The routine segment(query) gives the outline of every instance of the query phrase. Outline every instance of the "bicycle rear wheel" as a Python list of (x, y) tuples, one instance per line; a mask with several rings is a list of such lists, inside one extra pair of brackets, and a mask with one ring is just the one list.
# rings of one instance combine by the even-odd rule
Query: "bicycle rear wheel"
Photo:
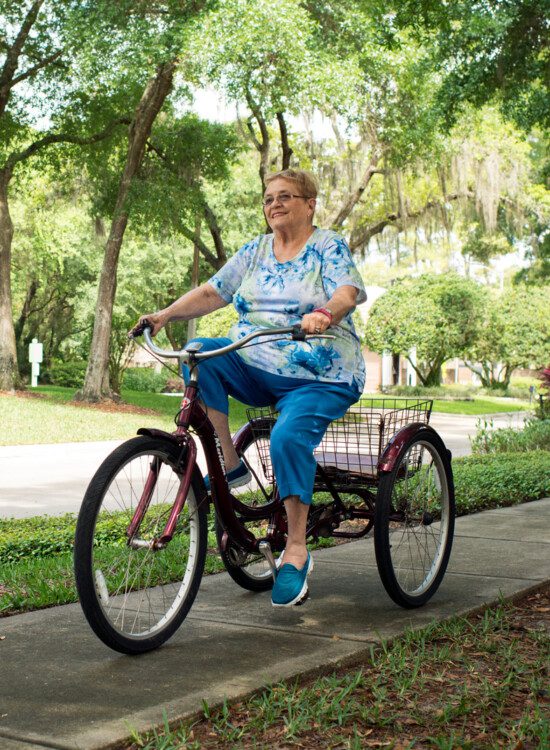
[(391, 598), (399, 605), (408, 608), (421, 606), (431, 598), (439, 586), (446, 570), (453, 541), (455, 511), (454, 488), (450, 461), (447, 450), (438, 435), (431, 431), (423, 430), (411, 438), (404, 446), (393, 470), (380, 478), (376, 504), (374, 533), (377, 564), (383, 584)]
[[(200, 585), (207, 548), (207, 525), (204, 489), (199, 475), (195, 473), (172, 539), (165, 547), (154, 547), (167, 521), (180, 484), (181, 466), (178, 462), (181, 449), (162, 440), (139, 436), (121, 445), (101, 465), (88, 487), (77, 523), (74, 554), (76, 584), (84, 614), (95, 633), (106, 645), (122, 653), (137, 654), (159, 647), (175, 632), (189, 611)], [(140, 499), (150, 492), (150, 500), (136, 532), (130, 541), (127, 533)]]

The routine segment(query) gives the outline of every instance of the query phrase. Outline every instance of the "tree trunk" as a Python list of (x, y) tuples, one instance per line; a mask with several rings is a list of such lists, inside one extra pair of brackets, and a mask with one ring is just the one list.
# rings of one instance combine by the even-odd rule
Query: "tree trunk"
[(26, 322), (31, 312), (31, 306), (39, 287), (39, 283), (37, 279), (33, 279), (27, 291), (24, 303), (19, 317), (14, 327), (17, 345), (19, 345), (23, 330)]
[(127, 200), (131, 185), (142, 161), (146, 143), (149, 136), (155, 119), (171, 89), (176, 62), (172, 61), (158, 66), (156, 76), (148, 81), (129, 129), (129, 143), (125, 167), (120, 183), (101, 273), (95, 312), (94, 328), (88, 364), (83, 388), (75, 397), (80, 400), (95, 401), (114, 397), (109, 385), (109, 347), (112, 319), (112, 315), (117, 283), (117, 269), (120, 250), (128, 220), (128, 211)]
[(261, 185), (262, 197), (265, 190), (265, 177), (269, 171), (270, 138), (266, 122), (259, 107), (253, 99), (248, 91), (246, 97), (247, 103), (259, 127), (261, 136), (261, 142), (256, 136), (251, 121), (247, 121), (249, 136), (260, 155), (260, 160), (259, 173)]
[(13, 225), (9, 211), (8, 196), (8, 187), (12, 174), (11, 169), (2, 169), (0, 173), (0, 390), (13, 390), (18, 383), (19, 378), (17, 360), (16, 340), (12, 315), (11, 272), (11, 249), (13, 233)]
[(281, 169), (286, 171), (290, 166), (290, 161), (293, 151), (289, 144), (287, 126), (282, 112), (277, 112), (276, 115), (279, 125), (281, 138), (282, 156), (282, 162)]
[[(194, 289), (199, 286), (199, 244), (201, 228), (201, 222), (200, 217), (197, 217), (195, 227), (196, 239), (193, 250), (193, 260), (191, 284), (191, 289)], [(196, 337), (197, 323), (197, 318), (188, 319), (187, 326), (187, 339), (190, 340)]]

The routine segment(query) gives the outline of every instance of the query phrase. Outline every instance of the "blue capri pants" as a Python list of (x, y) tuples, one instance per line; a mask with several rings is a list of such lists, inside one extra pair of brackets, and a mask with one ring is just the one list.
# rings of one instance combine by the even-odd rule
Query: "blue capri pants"
[[(206, 406), (224, 413), (228, 414), (228, 395), (248, 405), (258, 407), (273, 405), (280, 413), (272, 432), (270, 444), (271, 459), (281, 498), (296, 496), (305, 504), (311, 504), (316, 467), (313, 451), (320, 443), (330, 422), (343, 416), (351, 404), (357, 401), (360, 395), (355, 387), (345, 383), (320, 381), (276, 375), (246, 364), (236, 351), (225, 355), (213, 358), (200, 364), (199, 369), (200, 396)], [(192, 340), (203, 343), (202, 351), (210, 351), (233, 343), (227, 338), (199, 338)], [(184, 367), (184, 380), (187, 374)]]

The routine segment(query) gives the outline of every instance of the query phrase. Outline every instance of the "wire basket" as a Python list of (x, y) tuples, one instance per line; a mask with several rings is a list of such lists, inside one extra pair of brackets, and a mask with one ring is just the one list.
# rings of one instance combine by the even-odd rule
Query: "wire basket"
[[(371, 478), (376, 475), (379, 457), (390, 440), (399, 430), (411, 423), (429, 423), (433, 401), (401, 398), (392, 399), (362, 398), (348, 410), (342, 418), (331, 422), (323, 439), (314, 452), (317, 462), (326, 468), (331, 468), (359, 476)], [(256, 443), (259, 457), (265, 476), (269, 481), (273, 482), (273, 473), (269, 451), (269, 437), (277, 417), (277, 413), (272, 407), (247, 409), (247, 414)]]

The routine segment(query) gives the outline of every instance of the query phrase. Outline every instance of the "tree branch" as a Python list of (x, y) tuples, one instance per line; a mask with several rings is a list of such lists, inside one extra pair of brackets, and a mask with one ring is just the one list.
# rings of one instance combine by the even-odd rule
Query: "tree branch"
[(184, 236), (196, 244), (204, 258), (208, 261), (213, 268), (217, 271), (224, 264), (220, 264), (218, 258), (211, 252), (202, 239), (198, 237), (194, 229), (192, 230), (180, 224), (180, 230)]
[[(254, 101), (247, 90), (246, 95), (247, 103), (251, 111), (259, 126), (262, 140), (260, 141), (254, 136), (256, 147), (259, 151), (260, 155), (260, 161), (259, 174), (261, 182), (262, 195), (265, 189), (265, 177), (269, 168), (269, 154), (270, 140), (267, 125), (259, 107)], [(253, 133), (251, 125), (249, 123), (249, 130)]]
[(21, 152), (14, 152), (7, 159), (3, 168), (12, 169), (17, 163), (25, 160), (41, 149), (54, 143), (70, 143), (80, 145), (89, 145), (100, 141), (110, 136), (117, 126), (123, 124), (130, 125), (132, 121), (130, 118), (117, 118), (108, 125), (104, 130), (89, 137), (79, 137), (64, 133), (47, 135), (31, 144), (28, 148)]
[(335, 216), (329, 221), (329, 225), (335, 228), (341, 228), (344, 222), (348, 217), (366, 189), (375, 172), (378, 163), (384, 150), (379, 146), (375, 146), (369, 163), (356, 189), (350, 194), (348, 198)]
[[(385, 227), (389, 225), (398, 225), (403, 218), (400, 212), (387, 214), (386, 218), (372, 225), (354, 230), (350, 239), (350, 248), (352, 251), (367, 244), (373, 236), (382, 232)], [(453, 201), (462, 198), (472, 198), (475, 196), (470, 192), (464, 193), (456, 193), (445, 196), (442, 200), (435, 199), (428, 201), (420, 210), (413, 212), (408, 212), (406, 219), (411, 220), (418, 218), (436, 206), (440, 206), (444, 203)]]
[(49, 64), (54, 61), (63, 54), (63, 49), (57, 51), (48, 57), (42, 60), (34, 66), (18, 76), (12, 79), (10, 86), (12, 88), (21, 81), (33, 76), (37, 72), (41, 69), (45, 67)]
[(204, 215), (214, 242), (218, 263), (217, 268), (220, 268), (227, 260), (227, 255), (222, 237), (220, 228), (217, 222), (217, 219), (214, 213), (205, 200), (204, 207)]
[(0, 77), (0, 118), (4, 112), (8, 101), (13, 79), (23, 47), (35, 22), (44, 0), (35, 0), (24, 19), (20, 29), (14, 42), (7, 52), (6, 59)]

